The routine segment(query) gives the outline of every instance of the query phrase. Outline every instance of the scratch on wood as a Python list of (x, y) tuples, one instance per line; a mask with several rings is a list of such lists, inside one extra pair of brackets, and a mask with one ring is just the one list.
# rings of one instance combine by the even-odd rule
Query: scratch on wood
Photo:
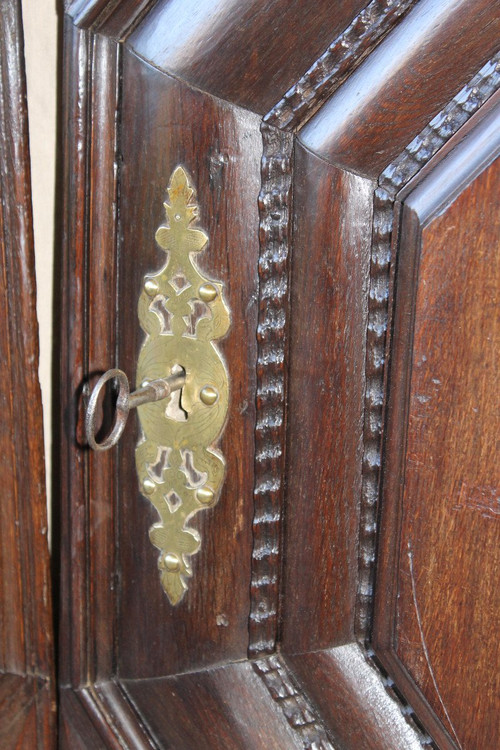
[(465, 480), (460, 480), (457, 502), (452, 508), (455, 511), (460, 511), (466, 509), (479, 512), (483, 518), (492, 519), (496, 519), (500, 514), (500, 498), (498, 497), (496, 487), (470, 487)]
[(420, 636), (422, 647), (431, 678), (438, 698), (460, 750), (464, 750), (463, 749), (441, 695), (431, 663), (424, 635), (421, 617), (417, 599), (416, 588), (413, 565), (413, 554), (411, 548), (411, 539), (408, 542), (408, 554), (410, 575), (412, 591), (412, 595)]
[(356, 633), (359, 642), (364, 644), (369, 636), (373, 612), (374, 569), (380, 473), (380, 462), (384, 396), (386, 330), (389, 314), (389, 293), (393, 210), (396, 194), (492, 95), (500, 86), (500, 51), (481, 68), (478, 72), (393, 161), (380, 175), (374, 199), (373, 244), (370, 274), (369, 311), (366, 347), (366, 381), (362, 499), (361, 504), (358, 600), (356, 607)]

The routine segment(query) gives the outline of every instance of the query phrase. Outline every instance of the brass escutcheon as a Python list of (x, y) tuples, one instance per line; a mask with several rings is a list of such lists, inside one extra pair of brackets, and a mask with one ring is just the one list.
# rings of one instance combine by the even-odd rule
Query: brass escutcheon
[[(198, 212), (194, 189), (183, 167), (178, 166), (172, 174), (168, 188), (168, 200), (164, 203), (166, 222), (156, 231), (156, 241), (167, 255), (167, 261), (159, 271), (145, 275), (138, 307), (138, 317), (145, 336), (138, 358), (136, 378), (137, 390), (130, 394), (128, 379), (121, 370), (110, 370), (102, 376), (91, 395), (86, 416), (86, 432), (89, 446), (98, 451), (107, 450), (117, 443), (123, 431), (130, 409), (137, 407), (141, 430), (141, 436), (136, 447), (136, 465), (141, 493), (157, 510), (160, 520), (150, 528), (150, 539), (159, 550), (158, 566), (162, 585), (171, 603), (179, 604), (187, 589), (187, 581), (192, 575), (191, 556), (200, 550), (201, 540), (199, 532), (188, 525), (194, 514), (217, 504), (225, 476), (225, 459), (216, 447), (225, 425), (229, 402), (229, 379), (225, 363), (214, 341), (225, 336), (230, 326), (230, 314), (224, 299), (222, 283), (205, 277), (193, 257), (207, 246), (208, 235), (196, 225)], [(97, 406), (100, 394), (108, 381), (115, 377), (119, 383), (115, 422), (110, 435), (100, 443), (96, 440)]]

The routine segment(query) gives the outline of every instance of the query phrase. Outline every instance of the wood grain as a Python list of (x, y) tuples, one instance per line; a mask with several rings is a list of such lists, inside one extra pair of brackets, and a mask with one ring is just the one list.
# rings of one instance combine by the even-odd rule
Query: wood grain
[(364, 385), (362, 341), (366, 327), (366, 288), (369, 262), (373, 183), (336, 169), (298, 146), (296, 150), (294, 193), (295, 217), (294, 247), (292, 264), (287, 483), (284, 580), (283, 585), (283, 645), (287, 652), (322, 648), (350, 640), (357, 585), (357, 551), (352, 543), (358, 528), (361, 472), (362, 398)]
[(361, 648), (355, 642), (332, 649), (286, 658), (298, 680), (307, 686), (307, 692), (321, 712), (331, 733), (335, 747), (359, 750), (417, 750), (427, 743), (425, 736), (417, 734), (406, 722), (397, 703), (387, 693), (380, 676), (368, 662)]
[(374, 196), (374, 209), (366, 342), (366, 380), (363, 441), (364, 445), (361, 514), (359, 538), (359, 579), (356, 612), (356, 631), (358, 639), (364, 644), (369, 635), (372, 613), (374, 568), (382, 444), (384, 401), (387, 374), (386, 361), (390, 354), (390, 348), (386, 336), (391, 321), (390, 287), (395, 268), (394, 257), (397, 245), (399, 203), (425, 174), (429, 173), (443, 155), (453, 149), (496, 102), (500, 83), (500, 55), (497, 54), (477, 72), (455, 96), (382, 172)]
[[(65, 324), (56, 345), (61, 353), (60, 399), (62, 406), (59, 438), (61, 449), (56, 469), (63, 492), (55, 508), (61, 524), (60, 617), (60, 673), (62, 683), (76, 686), (109, 672), (113, 663), (114, 623), (114, 602), (111, 594), (116, 584), (114, 530), (114, 461), (109, 455), (96, 462), (86, 448), (83, 428), (84, 396), (98, 371), (103, 369), (102, 357), (114, 346), (114, 317), (106, 314), (109, 300), (115, 292), (116, 280), (114, 276), (116, 192), (116, 142), (115, 121), (118, 66), (116, 46), (104, 37), (97, 38), (94, 45), (86, 33), (75, 28), (68, 21), (65, 36), (65, 108), (62, 116), (65, 172), (63, 178), (62, 238), (65, 245), (61, 266), (60, 315)], [(87, 128), (90, 116), (93, 120), (93, 141), (89, 141)], [(75, 326), (73, 316), (86, 321), (84, 326)], [(89, 286), (88, 272), (96, 283)]]
[(365, 5), (364, 0), (339, 0), (333, 13), (330, 0), (317, 0), (313, 10), (307, 0), (253, 0), (244, 4), (228, 0), (221, 2), (205, 2), (202, 7), (196, 0), (160, 0), (138, 29), (131, 35), (129, 42), (136, 53), (155, 66), (203, 90), (262, 115), (268, 111), (325, 50), (333, 38), (339, 34)]
[[(401, 238), (401, 255), (393, 341), (392, 388), (385, 474), (383, 544), (379, 569), (374, 639), (386, 665), (399, 674), (396, 680), (442, 747), (480, 748), (486, 740), (498, 745), (496, 703), (499, 687), (491, 665), (499, 660), (495, 621), (500, 603), (495, 593), (494, 577), (498, 562), (499, 537), (497, 488), (499, 479), (495, 456), (498, 426), (492, 405), (498, 398), (494, 359), (498, 345), (498, 259), (495, 249), (499, 228), (496, 209), (484, 213), (484, 206), (498, 195), (499, 161), (474, 178), (498, 150), (498, 107), (405, 200)], [(420, 694), (441, 722), (443, 730), (422, 702)]]
[[(498, 4), (485, 0), (421, 0), (353, 74), (339, 92), (335, 94), (301, 132), (300, 138), (306, 146), (324, 158), (357, 173), (375, 178), (497, 50), (500, 27)], [(462, 32), (467, 27), (467, 36)]]
[(330, 44), (326, 50), (294, 84), (263, 118), (266, 123), (282, 129), (291, 130), (300, 129), (344, 81), (362, 61), (365, 57), (404, 16), (415, 3), (415, 0), (401, 0), (395, 3), (390, 0), (372, 0)]
[[(157, 565), (158, 551), (150, 543), (148, 529), (158, 518), (154, 508), (138, 494), (135, 465), (130, 460), (138, 435), (132, 424), (121, 443), (119, 479), (120, 549), (119, 673), (132, 678), (165, 675), (244, 657), (247, 651), (254, 474), (253, 458), (254, 450), (257, 306), (258, 212), (257, 199), (260, 183), (261, 138), (258, 117), (183, 86), (127, 51), (123, 71), (124, 86), (121, 135), (120, 281), (118, 301), (119, 364), (134, 380), (137, 355), (143, 337), (135, 312), (144, 273), (161, 267), (165, 257), (154, 241), (156, 229), (163, 222), (165, 190), (174, 167), (181, 163), (193, 179), (200, 208), (199, 223), (209, 235), (209, 244), (199, 262), (208, 275), (223, 282), (233, 322), (227, 337), (219, 343), (230, 376), (231, 400), (227, 424), (220, 446), (227, 462), (226, 481), (217, 506), (192, 520), (202, 539), (201, 550), (193, 559), (193, 577), (183, 603), (173, 609), (160, 586)], [(144, 606), (150, 615), (144, 622)], [(102, 368), (112, 364), (108, 357)]]
[(4, 674), (0, 674), (0, 746), (6, 750), (26, 750), (30, 748), (36, 748), (42, 750), (55, 747), (55, 735), (47, 721), (47, 707), (52, 705), (51, 712), (53, 716), (50, 724), (54, 724), (55, 707), (53, 695), (53, 685), (46, 679), (32, 675)]
[(58, 740), (58, 746), (63, 750), (86, 750), (90, 747), (96, 750), (105, 750), (105, 748), (112, 748), (112, 750), (118, 750), (124, 747), (119, 740), (108, 728), (104, 717), (100, 716), (99, 729), (95, 726), (90, 713), (85, 710), (85, 702), (82, 693), (66, 688), (59, 691), (60, 709), (60, 716)]
[(193, 674), (154, 680), (126, 681), (124, 686), (131, 701), (139, 713), (148, 717), (148, 723), (154, 739), (159, 747), (174, 747), (178, 750), (190, 750), (197, 747), (217, 750), (222, 747), (226, 750), (260, 750), (265, 747), (275, 750), (299, 748), (303, 747), (301, 736), (290, 727), (279, 706), (270, 700), (266, 687), (255, 673), (249, 662), (229, 665)]
[(20, 3), (2, 3), (0, 10), (0, 311), (2, 322), (0, 333), (0, 405), (2, 416), (0, 427), (0, 483), (2, 488), (0, 566), (0, 742), (4, 748), (47, 748), (55, 746), (54, 726), (55, 722), (53, 644), (45, 482), (41, 394), (38, 379), (38, 340), (27, 111), (21, 11)]
[[(115, 167), (118, 135), (115, 120), (119, 91), (120, 51), (111, 40), (103, 36), (96, 36), (92, 51), (92, 76), (100, 85), (95, 85), (91, 103), (90, 115), (94, 124), (94, 136), (89, 148), (88, 165), (92, 178), (87, 204), (89, 223), (89, 241), (87, 273), (93, 281), (87, 290), (88, 317), (87, 330), (87, 372), (93, 375), (101, 371), (111, 348), (116, 346), (116, 317), (106, 313), (107, 301), (116, 294), (117, 268), (112, 259), (116, 254), (117, 174)], [(115, 466), (112, 457), (93, 454), (87, 450), (88, 520), (92, 541), (89, 553), (87, 608), (89, 635), (89, 663), (95, 665), (95, 679), (99, 680), (110, 674), (114, 664), (112, 645), (115, 638), (116, 626), (114, 621), (115, 607), (112, 595), (116, 586), (116, 544), (114, 538), (117, 510)]]
[(67, 20), (64, 38), (63, 96), (64, 104), (62, 119), (64, 162), (61, 220), (62, 251), (59, 312), (62, 323), (60, 335), (56, 334), (55, 346), (60, 345), (60, 375), (55, 402), (60, 404), (59, 421), (55, 438), (60, 447), (59, 453), (54, 456), (56, 483), (54, 491), (54, 515), (59, 521), (59, 545), (60, 564), (58, 585), (60, 627), (58, 645), (60, 656), (60, 677), (62, 684), (79, 684), (87, 679), (86, 644), (86, 518), (85, 514), (86, 494), (85, 474), (86, 454), (83, 449), (83, 432), (78, 422), (83, 376), (86, 367), (85, 354), (86, 310), (85, 242), (86, 213), (85, 188), (87, 153), (86, 127), (88, 108), (88, 80), (86, 72), (89, 58), (88, 41), (84, 32), (77, 30)]
[[(411, 709), (393, 698), (404, 682), (402, 671), (387, 661), (398, 688), (374, 669), (373, 654), (363, 646), (370, 633), (374, 545), (385, 388), (386, 327), (391, 324), (388, 298), (398, 192), (493, 93), (499, 75), (497, 58), (477, 72), (490, 55), (497, 37), (495, 3), (425, 0), (415, 3), (340, 3), (333, 14), (330, 5), (300, 2), (204, 3), (159, 2), (148, 14), (142, 0), (111, 3), (77, 0), (69, 6), (74, 19), (92, 32), (67, 30), (67, 169), (67, 246), (64, 269), (63, 404), (64, 607), (63, 676), (74, 688), (63, 693), (62, 741), (68, 747), (172, 746), (403, 748), (434, 743), (412, 724)], [(198, 520), (203, 542), (185, 602), (173, 611), (159, 586), (155, 551), (147, 531), (157, 516), (138, 492), (132, 458), (137, 432), (132, 422), (116, 456), (87, 457), (78, 430), (78, 392), (87, 376), (117, 364), (133, 378), (141, 336), (135, 311), (143, 274), (164, 262), (153, 236), (163, 217), (162, 201), (169, 175), (178, 162), (185, 166), (198, 190), (202, 224), (211, 237), (201, 265), (224, 282), (235, 324), (222, 345), (232, 378), (231, 413), (222, 448), (228, 459), (228, 480), (218, 506)], [(443, 748), (451, 747), (446, 729), (437, 732), (432, 708), (416, 690), (405, 693)], [(114, 43), (96, 32), (126, 35), (123, 68)], [(292, 161), (292, 135), (269, 125), (301, 130)], [(268, 654), (277, 647), (280, 651), (251, 664), (245, 655)], [(318, 132), (327, 146), (314, 155)], [(262, 128), (259, 116), (277, 102)], [(360, 108), (350, 97), (361, 91)]]
[(90, 29), (95, 33), (100, 32), (113, 39), (118, 40), (124, 39), (154, 4), (155, 0), (123, 0), (116, 2), (108, 0), (64, 0), (67, 15), (72, 18), (75, 25), (83, 29)]
[(317, 748), (317, 750), (334, 750), (329, 735), (317, 713), (315, 707), (308, 698), (291, 672), (282, 656), (277, 654), (251, 662), (255, 672), (259, 675), (273, 699), (286, 717), (290, 725), (301, 739), (304, 748)]

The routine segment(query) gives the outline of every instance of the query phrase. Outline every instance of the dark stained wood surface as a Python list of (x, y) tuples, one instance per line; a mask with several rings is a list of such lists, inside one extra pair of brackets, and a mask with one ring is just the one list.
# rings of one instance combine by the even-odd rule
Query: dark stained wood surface
[[(22, 675), (5, 673), (0, 675), (0, 746), (6, 750), (44, 749), (55, 748), (55, 734), (53, 729), (55, 713), (55, 703), (53, 693), (53, 685), (48, 680), (32, 675)], [(48, 709), (52, 715), (48, 722)]]
[(287, 520), (284, 552), (285, 560), (283, 591), (283, 645), (287, 652), (299, 652), (344, 643), (352, 638), (353, 616), (357, 586), (357, 552), (351, 543), (359, 524), (359, 499), (361, 476), (361, 452), (364, 349), (362, 343), (366, 326), (366, 289), (369, 264), (373, 183), (333, 167), (298, 145), (295, 152), (294, 187), (295, 221), (291, 287), (291, 312), (287, 481)]
[(358, 644), (350, 643), (336, 648), (287, 657), (288, 662), (299, 681), (306, 685), (308, 694), (320, 711), (331, 733), (334, 747), (358, 750), (418, 750), (422, 746), (420, 740), (402, 714), (400, 707), (392, 700), (387, 691), (388, 682), (382, 682), (380, 674), (367, 661), (365, 654)]
[[(190, 670), (227, 659), (244, 658), (247, 649), (250, 575), (255, 401), (258, 229), (257, 201), (260, 170), (261, 142), (258, 117), (186, 88), (127, 51), (124, 62), (124, 93), (121, 135), (121, 234), (119, 299), (120, 365), (134, 381), (137, 354), (143, 337), (135, 312), (144, 273), (161, 268), (166, 256), (154, 241), (155, 231), (164, 220), (163, 203), (171, 173), (177, 164), (183, 164), (198, 190), (199, 224), (209, 234), (209, 243), (198, 261), (211, 277), (222, 281), (233, 321), (230, 331), (218, 345), (225, 358), (230, 378), (231, 399), (227, 425), (220, 446), (227, 463), (226, 479), (218, 505), (193, 519), (193, 527), (199, 529), (202, 541), (199, 553), (192, 557), (193, 573), (186, 596), (180, 605), (172, 608), (160, 585), (157, 564), (158, 550), (151, 545), (148, 530), (158, 517), (153, 507), (134, 490), (137, 483), (135, 464), (130, 460), (138, 435), (132, 423), (121, 444), (119, 480), (121, 611), (118, 649), (121, 675), (138, 678)], [(109, 357), (103, 363), (104, 370), (113, 364)], [(144, 621), (144, 607), (149, 617)]]
[(157, 67), (182, 79), (195, 86), (260, 114), (265, 114), (324, 51), (331, 41), (365, 5), (365, 0), (339, 0), (333, 10), (330, 0), (319, 0), (312, 8), (307, 0), (255, 0), (249, 4), (225, 0), (221, 2), (210, 0), (201, 4), (196, 0), (160, 0), (144, 22), (130, 37), (129, 43), (136, 52)]
[(303, 126), (307, 121), (343, 83), (361, 62), (400, 21), (415, 4), (417, 0), (399, 0), (396, 4), (391, 0), (371, 0), (329, 44), (323, 53), (278, 101), (264, 117), (266, 123), (282, 129), (295, 131)]
[[(443, 747), (477, 748), (498, 745), (498, 671), (491, 667), (499, 661), (497, 630), (499, 602), (495, 584), (499, 548), (498, 466), (497, 455), (498, 416), (493, 405), (499, 400), (495, 361), (498, 346), (498, 211), (495, 203), (499, 193), (500, 165), (498, 161), (463, 189), (498, 151), (499, 107), (406, 198), (401, 233), (401, 254), (395, 322), (393, 375), (399, 382), (390, 403), (383, 534), (375, 638), (385, 663), (392, 664), (397, 659), (401, 685), (415, 705), (419, 698), (412, 695), (419, 690), (453, 739), (441, 738), (432, 716), (428, 719)], [(465, 709), (469, 705), (475, 721)]]
[(139, 714), (148, 716), (148, 724), (154, 738), (160, 747), (171, 747), (177, 750), (191, 750), (198, 747), (216, 750), (221, 747), (228, 750), (261, 750), (261, 748), (290, 749), (303, 747), (300, 737), (292, 731), (278, 705), (270, 697), (263, 683), (255, 673), (249, 662), (240, 664), (233, 664), (199, 673), (155, 680), (125, 681), (124, 688)]
[[(102, 358), (114, 345), (114, 318), (102, 313), (115, 291), (113, 264), (106, 267), (115, 250), (114, 226), (116, 206), (114, 199), (115, 160), (116, 46), (101, 36), (93, 47), (89, 44), (88, 35), (66, 22), (63, 74), (64, 109), (62, 115), (64, 162), (61, 234), (64, 245), (72, 249), (61, 258), (60, 319), (70, 321), (59, 337), (61, 421), (59, 438), (61, 447), (57, 469), (62, 490), (55, 504), (55, 513), (60, 519), (60, 584), (59, 673), (61, 683), (78, 685), (109, 673), (113, 661), (115, 568), (114, 462), (105, 454), (101, 462), (93, 462), (86, 447), (83, 429), (83, 409), (84, 373), (102, 367)], [(94, 283), (88, 288), (86, 259), (87, 241), (90, 245), (89, 265)], [(87, 140), (87, 125), (92, 114), (94, 141)], [(85, 326), (74, 325), (74, 319), (85, 319)], [(93, 573), (91, 582), (87, 577), (89, 570)]]
[(500, 33), (500, 6), (497, 0), (421, 0), (397, 27), (353, 74), (339, 92), (333, 96), (301, 132), (300, 138), (306, 146), (324, 158), (357, 173), (376, 178), (384, 168), (497, 50)]
[[(419, 288), (425, 287), (424, 299), (417, 299), (415, 321), (405, 479), (403, 528), (399, 593), (398, 654), (442, 721), (463, 747), (480, 750), (486, 739), (494, 747), (500, 743), (497, 700), (500, 693), (499, 672), (490, 666), (499, 663), (500, 655), (497, 631), (500, 597), (495, 583), (500, 563), (500, 528), (498, 442), (500, 426), (494, 405), (499, 396), (496, 361), (500, 344), (498, 321), (499, 256), (497, 243), (500, 230), (498, 207), (492, 200), (500, 195), (500, 162), (480, 177), (444, 214), (423, 230), (419, 275)], [(473, 705), (474, 723), (462, 707)]]
[(53, 652), (45, 480), (41, 394), (38, 379), (38, 344), (28, 131), (21, 11), (20, 3), (2, 3), (0, 11), (0, 316), (2, 323), (0, 330), (0, 483), (2, 490), (0, 509), (0, 744), (5, 748), (48, 748), (54, 746), (55, 707), (53, 673)]
[(96, 710), (93, 716), (91, 711), (85, 711), (86, 696), (81, 694), (85, 691), (74, 691), (67, 688), (59, 690), (60, 712), (58, 739), (58, 747), (62, 750), (86, 750), (90, 748), (97, 750), (102, 750), (109, 748), (120, 750), (124, 745), (107, 724), (105, 716), (99, 715)]
[[(61, 331), (55, 342), (60, 344), (60, 372), (59, 387), (56, 391), (60, 404), (60, 419), (57, 436), (61, 451), (54, 456), (59, 483), (54, 492), (54, 517), (59, 519), (59, 617), (60, 621), (58, 647), (60, 656), (59, 679), (63, 684), (83, 682), (88, 674), (85, 652), (88, 648), (85, 638), (86, 610), (86, 593), (85, 574), (87, 569), (85, 530), (85, 457), (82, 430), (77, 428), (78, 402), (82, 387), (83, 370), (85, 366), (83, 342), (86, 328), (83, 246), (85, 234), (85, 202), (86, 152), (83, 133), (87, 115), (83, 75), (87, 65), (87, 53), (84, 33), (73, 28), (71, 22), (65, 21), (62, 83), (64, 108), (62, 114), (62, 147), (64, 156), (62, 181), (61, 238), (65, 249), (61, 257), (60, 318), (63, 322)], [(69, 322), (72, 316), (85, 320), (85, 326)], [(78, 284), (72, 283), (75, 278), (79, 280)]]
[(117, 3), (106, 0), (64, 0), (66, 12), (77, 26), (98, 31), (116, 40), (125, 38), (134, 26), (141, 18), (154, 4), (156, 0), (123, 0)]
[[(190, 4), (160, 3), (144, 17), (140, 0), (111, 4), (77, 1), (69, 7), (78, 24), (109, 34), (133, 32), (123, 47), (105, 37), (67, 27), (66, 209), (61, 358), (63, 365), (63, 607), (62, 630), (63, 717), (61, 729), (63, 747), (188, 747), (206, 742), (227, 747), (410, 748), (431, 740), (406, 720), (412, 713), (376, 670), (369, 644), (380, 444), (385, 392), (384, 356), (393, 222), (398, 213), (397, 192), (489, 96), (496, 86), (495, 61), (433, 127), (419, 135), (415, 157), (409, 142), (490, 57), (496, 32), (495, 4), (420, 1), (396, 30), (386, 2), (372, 3), (354, 20), (355, 5), (341, 4), (343, 23), (323, 2), (307, 20), (304, 3), (198, 4), (190, 16)], [(138, 492), (133, 456), (137, 434), (133, 418), (117, 452), (90, 457), (82, 442), (80, 400), (87, 378), (118, 365), (134, 380), (136, 357), (142, 338), (135, 311), (143, 273), (158, 268), (164, 257), (153, 242), (170, 173), (177, 162), (185, 166), (198, 190), (200, 225), (210, 233), (210, 245), (200, 259), (203, 268), (224, 281), (235, 322), (221, 345), (232, 377), (231, 413), (222, 446), (229, 463), (226, 485), (217, 507), (195, 519), (203, 539), (185, 601), (172, 610), (159, 584), (155, 550), (147, 532), (157, 515)], [(348, 118), (347, 134), (324, 100), (337, 86)], [(385, 35), (380, 49), (391, 58), (383, 76), (372, 51), (357, 78), (349, 74)], [(339, 150), (313, 154), (315, 124), (323, 122), (327, 143), (340, 143)], [(421, 701), (422, 719), (446, 749), (447, 734), (434, 732), (431, 709)], [(368, 93), (360, 110), (350, 104), (351, 81)], [(315, 63), (319, 36), (331, 53)], [(292, 259), (291, 315), (288, 304), (289, 255)], [(438, 6), (444, 23), (428, 23)], [(259, 116), (276, 103), (261, 130)], [(293, 161), (292, 129), (300, 130)], [(288, 429), (285, 473), (283, 441)], [(300, 36), (300, 56), (292, 44)], [(167, 66), (171, 77), (153, 66)], [(312, 33), (322, 18), (323, 31)], [(373, 87), (373, 69), (381, 88)]]
[[(118, 136), (115, 117), (118, 94), (119, 61), (116, 46), (108, 37), (98, 35), (91, 50), (92, 79), (100, 81), (89, 105), (88, 113), (94, 124), (94, 136), (86, 154), (92, 178), (91, 187), (82, 208), (88, 212), (90, 245), (87, 271), (93, 282), (85, 289), (88, 320), (84, 337), (89, 374), (101, 373), (111, 352), (116, 345), (116, 316), (107, 314), (108, 301), (116, 294), (118, 268), (110, 259), (110, 253), (115, 253), (118, 176), (114, 168)], [(99, 456), (87, 451), (86, 478), (89, 496), (88, 522), (92, 532), (92, 545), (88, 552), (88, 596), (92, 606), (85, 607), (84, 599), (80, 601), (87, 637), (89, 664), (97, 680), (108, 676), (114, 665), (113, 643), (116, 636), (115, 604), (111, 595), (115, 590), (117, 577), (117, 546), (113, 537), (117, 520), (116, 498), (117, 484), (113, 459), (109, 455)], [(84, 442), (80, 421), (78, 437), (80, 450)]]
[(252, 523), (253, 536), (251, 594), (248, 653), (250, 657), (275, 653), (280, 617), (280, 573), (282, 562), (282, 535), (286, 450), (287, 354), (289, 320), (289, 290), (292, 214), (293, 141), (291, 134), (263, 124), (262, 133), (261, 187), (259, 194), (259, 309), (257, 335), (255, 454), (254, 509)]

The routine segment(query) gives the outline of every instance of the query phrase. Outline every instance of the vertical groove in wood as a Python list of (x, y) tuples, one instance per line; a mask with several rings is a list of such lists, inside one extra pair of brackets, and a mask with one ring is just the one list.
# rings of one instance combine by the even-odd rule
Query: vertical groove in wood
[(261, 169), (262, 185), (259, 200), (260, 221), (259, 298), (256, 417), (255, 438), (256, 445), (253, 534), (254, 540), (252, 556), (251, 604), (249, 624), (249, 656), (274, 652), (277, 634), (279, 598), (279, 580), (285, 438), (286, 359), (289, 264), (293, 136), (264, 124), (262, 128), (263, 152)]
[(55, 345), (60, 351), (60, 393), (55, 395), (60, 401), (60, 452), (58, 469), (60, 477), (60, 507), (56, 509), (61, 518), (60, 553), (60, 677), (62, 684), (79, 685), (87, 681), (86, 655), (87, 627), (86, 605), (87, 599), (87, 566), (88, 552), (86, 544), (86, 474), (87, 454), (82, 449), (85, 440), (78, 419), (87, 354), (86, 333), (87, 307), (87, 278), (85, 251), (87, 236), (87, 204), (89, 80), (87, 70), (89, 64), (89, 34), (75, 29), (67, 19), (64, 40), (62, 134), (63, 138), (64, 170), (62, 185), (62, 246), (60, 298), (60, 312), (61, 328)]
[[(61, 517), (60, 622), (59, 648), (60, 654), (60, 675), (62, 683), (79, 684), (87, 678), (82, 662), (84, 649), (81, 644), (86, 630), (83, 603), (85, 599), (85, 570), (81, 563), (86, 551), (75, 541), (82, 538), (83, 530), (79, 533), (77, 525), (84, 508), (85, 486), (85, 457), (76, 441), (83, 436), (77, 434), (77, 411), (84, 366), (85, 307), (83, 283), (75, 284), (74, 278), (84, 280), (83, 250), (85, 239), (85, 192), (87, 137), (87, 34), (77, 30), (67, 20), (64, 37), (63, 68), (63, 105), (62, 127), (64, 162), (64, 171), (62, 183), (62, 267), (60, 291), (60, 317), (62, 325), (56, 344), (61, 350), (60, 392), (58, 396), (61, 404), (59, 473), (61, 491), (59, 513)], [(77, 329), (73, 320), (82, 321)]]
[[(108, 358), (115, 348), (115, 307), (109, 304), (116, 292), (117, 114), (119, 79), (119, 49), (112, 40), (76, 29), (69, 20), (65, 37), (65, 108), (63, 124), (65, 163), (63, 210), (63, 266), (61, 296), (61, 402), (63, 406), (61, 436), (61, 615), (60, 641), (62, 682), (76, 686), (111, 674), (113, 666), (113, 646), (115, 619), (113, 590), (115, 583), (113, 556), (114, 546), (114, 475), (116, 456), (89, 456), (83, 432), (83, 406), (89, 388), (88, 377), (112, 365)], [(73, 324), (74, 319), (82, 322), (78, 329)], [(103, 561), (109, 561), (109, 568), (103, 568)]]
[[(88, 377), (118, 364), (113, 358), (116, 342), (115, 308), (111, 302), (116, 294), (117, 263), (116, 256), (117, 173), (116, 164), (117, 142), (117, 109), (119, 93), (120, 47), (107, 37), (95, 34), (93, 42), (91, 118), (92, 136), (89, 153), (90, 177), (88, 259), (89, 283), (88, 327)], [(114, 604), (116, 543), (114, 538), (116, 505), (115, 498), (116, 451), (103, 454), (89, 454), (89, 526), (88, 533), (92, 540), (89, 556), (89, 637), (95, 644), (95, 672), (93, 679), (108, 678), (113, 669), (113, 649), (115, 626), (115, 608)]]

